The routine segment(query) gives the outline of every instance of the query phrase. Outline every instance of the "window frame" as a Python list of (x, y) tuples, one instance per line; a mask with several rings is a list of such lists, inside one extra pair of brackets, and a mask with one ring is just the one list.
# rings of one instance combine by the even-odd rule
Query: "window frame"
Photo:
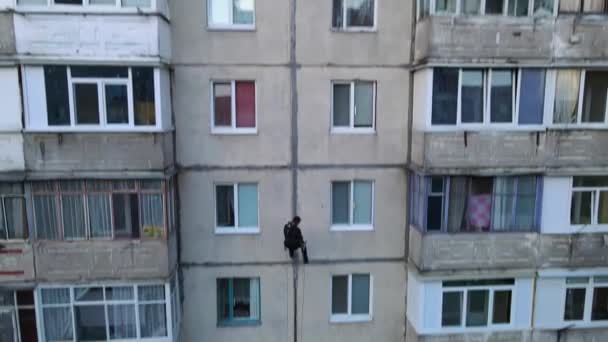
[(574, 177), (587, 177), (585, 176), (574, 176), (570, 178), (570, 184), (569, 209), (572, 210), (573, 201), (573, 197), (574, 193), (580, 193), (591, 192), (591, 222), (588, 224), (576, 224), (572, 222), (571, 214), (569, 212), (569, 226), (583, 228), (587, 226), (591, 226), (599, 228), (608, 228), (608, 223), (599, 223), (599, 209), (600, 197), (602, 192), (608, 192), (608, 186), (574, 186)]
[[(121, 339), (119, 340), (161, 342), (168, 342), (173, 341), (173, 330), (177, 327), (173, 327), (172, 316), (171, 294), (169, 284), (154, 282), (144, 282), (135, 284), (115, 283), (92, 283), (84, 285), (41, 285), (34, 290), (37, 323), (39, 328), (38, 331), (40, 341), (46, 341), (45, 331), (44, 308), (69, 308), (72, 327), (72, 340), (67, 340), (77, 342), (76, 323), (76, 307), (89, 306), (103, 306), (106, 324), (106, 342), (115, 341), (118, 339), (110, 339), (109, 331), (110, 327), (107, 308), (111, 305), (134, 305), (136, 337), (129, 339)], [(165, 324), (167, 331), (167, 336), (159, 337), (141, 337), (140, 307), (146, 304), (165, 304)], [(47, 289), (67, 289), (69, 292), (69, 303), (64, 303), (44, 304), (42, 300), (42, 291)], [(81, 288), (94, 288), (96, 287), (102, 288), (103, 295), (103, 299), (96, 301), (76, 301), (75, 294), (75, 290)], [(111, 287), (128, 287), (133, 289), (133, 299), (127, 300), (106, 300), (106, 289)], [(162, 286), (164, 290), (164, 299), (148, 300), (140, 300), (138, 294), (139, 288), (146, 286)]]
[(349, 26), (347, 22), (347, 7), (344, 3), (351, 0), (340, 0), (342, 5), (342, 11), (343, 21), (341, 27), (333, 27), (333, 12), (332, 10), (331, 21), (330, 25), (332, 31), (339, 32), (349, 32), (353, 33), (360, 32), (370, 32), (370, 33), (378, 31), (377, 24), (378, 26), (378, 0), (371, 0), (374, 2), (373, 6), (374, 10), (373, 21), (373, 26)]
[[(258, 83), (253, 79), (236, 79), (232, 80), (212, 79), (210, 83), (210, 118), (211, 134), (220, 135), (254, 135), (258, 133)], [(236, 104), (236, 82), (252, 82), (254, 85), (255, 109), (255, 113), (254, 117), (255, 121), (255, 127), (236, 127), (236, 120), (237, 115)], [(215, 121), (215, 83), (231, 83), (231, 127), (223, 126), (216, 126)]]
[[(593, 71), (595, 70), (580, 68), (569, 68), (565, 70), (571, 70), (569, 69), (580, 71), (579, 87), (578, 91), (576, 121), (572, 123), (555, 123), (555, 97), (557, 93), (557, 75), (560, 69), (553, 69), (555, 73), (551, 86), (553, 97), (551, 103), (551, 107), (549, 125), (550, 128), (558, 129), (585, 128), (608, 129), (608, 90), (606, 96), (606, 101), (604, 115), (604, 122), (582, 122), (584, 108), (586, 76), (588, 70)], [(598, 69), (601, 71), (607, 71), (608, 69)]]
[[(216, 296), (219, 301), (219, 280), (228, 280), (228, 297), (230, 305), (229, 306), (229, 318), (226, 320), (221, 320), (218, 310), (218, 305), (216, 305), (216, 323), (217, 327), (247, 326), (256, 325), (261, 325), (262, 318), (261, 316), (262, 312), (261, 308), (262, 304), (261, 297), (261, 277), (242, 277), (224, 277), (216, 278)], [(251, 287), (251, 281), (256, 280), (258, 284), (258, 294), (257, 292), (258, 308), (257, 319), (253, 318), (235, 318), (233, 313), (234, 301), (234, 279), (244, 279), (249, 280)], [(250, 298), (250, 304), (251, 302), (251, 296)]]
[(80, 9), (109, 10), (114, 9), (122, 11), (126, 9), (130, 9), (136, 11), (141, 9), (146, 10), (154, 10), (158, 9), (158, 0), (150, 0), (150, 6), (126, 6), (122, 5), (122, 0), (112, 0), (116, 3), (112, 4), (91, 4), (91, 0), (81, 0), (83, 4), (76, 4), (72, 5), (68, 4), (57, 4), (55, 0), (45, 0), (45, 4), (20, 4), (18, 0), (17, 0), (16, 4), (18, 8), (35, 8), (46, 7), (50, 9), (63, 10), (76, 10)]
[[(343, 180), (332, 180), (330, 183), (330, 203), (329, 207), (330, 209), (329, 213), (330, 231), (374, 231), (375, 229), (374, 225), (375, 217), (375, 180), (369, 179), (360, 179)], [(371, 220), (370, 224), (354, 224), (354, 185), (358, 182), (371, 183)], [(337, 224), (333, 223), (333, 183), (349, 183), (349, 224)]]
[[(608, 326), (608, 320), (592, 320), (593, 300), (596, 288), (608, 288), (608, 281), (596, 281), (596, 278), (606, 278), (606, 275), (588, 275), (576, 274), (564, 278), (564, 285), (561, 298), (562, 302), (562, 313), (560, 316), (560, 322), (567, 325), (576, 324), (577, 326), (582, 325), (590, 327), (601, 326)], [(583, 304), (584, 311), (583, 312), (583, 319), (579, 320), (565, 320), (567, 291), (570, 289), (585, 289), (585, 301)], [(586, 283), (581, 282), (568, 284), (567, 279), (577, 279), (588, 278)]]
[[(333, 134), (374, 134), (376, 130), (377, 94), (377, 82), (370, 80), (335, 80), (331, 82), (331, 88), (330, 92), (331, 96), (330, 107), (330, 132)], [(372, 122), (371, 127), (355, 127), (356, 106), (355, 91), (357, 83), (372, 83)], [(349, 126), (334, 126), (334, 89), (335, 85), (350, 85), (349, 106)]]
[[(329, 314), (330, 312), (329, 323), (352, 323), (369, 322), (373, 320), (373, 275), (370, 273), (363, 273), (333, 274), (333, 272), (330, 276), (329, 299), (330, 307)], [(369, 276), (369, 314), (352, 314), (352, 281), (353, 275), (364, 275)], [(344, 277), (345, 275), (348, 279), (347, 294), (347, 314), (334, 314), (332, 305), (333, 301), (333, 285), (334, 277)]]
[[(228, 235), (251, 234), (260, 234), (260, 187), (259, 182), (251, 181), (244, 181), (242, 182), (220, 182), (214, 183), (214, 196), (213, 200), (214, 206), (214, 231), (216, 235)], [(257, 226), (253, 227), (239, 227), (239, 217), (238, 213), (239, 209), (239, 204), (238, 202), (239, 198), (238, 189), (240, 185), (256, 185), (257, 195)], [(218, 226), (218, 218), (217, 191), (219, 186), (231, 186), (233, 187), (234, 225), (233, 227), (227, 226)]]
[(590, 11), (588, 12), (584, 10), (584, 0), (579, 0), (579, 5), (577, 10), (575, 11), (562, 11), (558, 8), (558, 14), (575, 15), (600, 16), (603, 16), (608, 15), (608, 2), (604, 1), (604, 10), (600, 12), (594, 11)]
[[(528, 14), (523, 16), (508, 15), (509, 5), (509, 1), (517, 1), (515, 0), (504, 0), (503, 9), (501, 14), (486, 14), (486, 0), (480, 0), (479, 13), (475, 14), (462, 14), (462, 0), (456, 0), (456, 9), (454, 13), (446, 12), (439, 12), (435, 9), (437, 8), (436, 3), (439, 0), (418, 0), (416, 17), (418, 21), (422, 20), (427, 17), (422, 14), (422, 2), (429, 1), (429, 16), (486, 16), (499, 17), (522, 18), (535, 17), (534, 10), (535, 0), (528, 0)], [(559, 0), (554, 0), (552, 14), (552, 16), (558, 16)]]
[[(3, 222), (6, 232), (5, 237), (0, 236), (0, 241), (4, 241), (8, 242), (15, 241), (21, 242), (29, 239), (29, 221), (27, 218), (27, 205), (25, 191), (20, 194), (16, 194), (0, 193), (0, 218)], [(22, 204), (23, 228), (22, 226), (24, 238), (10, 238), (9, 233), (9, 229), (5, 199), (14, 199), (16, 198), (20, 199)], [(23, 184), (19, 183), (19, 184), (23, 190)]]
[[(442, 284), (441, 289), (441, 306), (438, 311), (441, 332), (450, 333), (477, 331), (502, 330), (508, 330), (514, 327), (515, 319), (515, 311), (517, 292), (516, 279), (513, 284), (507, 285), (485, 285), (447, 286)], [(473, 291), (478, 291), (481, 290), (488, 290), (488, 314), (485, 326), (472, 326), (468, 327), (466, 324), (467, 320), (468, 292)], [(445, 293), (461, 293), (462, 299), (460, 317), (460, 325), (448, 326), (443, 326), (442, 322), (443, 318), (443, 301)], [(495, 291), (511, 291), (510, 318), (508, 323), (493, 323), (493, 314)]]
[[(255, 2), (254, 3), (253, 19), (252, 24), (234, 24), (234, 0), (206, 0), (207, 22), (207, 29), (210, 31), (252, 31), (256, 30), (256, 0), (251, 0)], [(213, 22), (212, 17), (212, 1), (230, 1), (231, 4), (229, 14), (231, 24), (217, 24)]]

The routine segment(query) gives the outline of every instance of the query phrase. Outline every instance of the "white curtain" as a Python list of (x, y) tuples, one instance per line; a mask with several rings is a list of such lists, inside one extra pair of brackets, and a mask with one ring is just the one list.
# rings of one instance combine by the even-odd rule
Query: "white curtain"
[(135, 304), (111, 304), (107, 306), (110, 332), (110, 339), (136, 338), (135, 306)]
[(112, 237), (111, 224), (110, 198), (109, 194), (89, 194), (88, 197), (89, 221), (92, 238), (108, 238)]
[(515, 194), (515, 190), (514, 186), (515, 182), (515, 177), (497, 177), (494, 182), (492, 220), (492, 230), (498, 231), (503, 230), (507, 230), (511, 227), (511, 223), (513, 208), (513, 201)]
[(138, 298), (140, 303), (139, 308), (139, 323), (141, 331), (141, 337), (158, 337), (167, 336), (167, 322), (165, 300), (165, 287), (162, 285), (158, 285), (154, 286), (138, 286)]
[(462, 230), (465, 220), (467, 193), (467, 181), (465, 177), (451, 177), (450, 181), (448, 219), (448, 232), (457, 232)]
[[(161, 194), (156, 194), (142, 193), (140, 196), (140, 204), (141, 210), (142, 224), (145, 233), (147, 229), (153, 229), (158, 232), (158, 234), (162, 233), (162, 229), (164, 228), (164, 217), (163, 202)], [(153, 232), (148, 232), (148, 237), (155, 236)]]
[(35, 195), (33, 199), (34, 205), (36, 229), (38, 238), (51, 240), (55, 240), (59, 239), (59, 236), (57, 224), (57, 212), (55, 196), (51, 195)]
[(62, 211), (62, 215), (64, 231), (64, 239), (84, 239), (85, 237), (84, 201), (82, 195), (61, 195)]
[(557, 79), (555, 99), (554, 119), (554, 123), (574, 123), (577, 121), (579, 89), (580, 83), (580, 70), (559, 70), (557, 73)]
[[(72, 317), (70, 307), (70, 289), (42, 289), (41, 292), (43, 312), (44, 328), (45, 337), (47, 341), (66, 340), (72, 340), (73, 331), (72, 326)], [(45, 306), (45, 304), (52, 304), (52, 307)]]

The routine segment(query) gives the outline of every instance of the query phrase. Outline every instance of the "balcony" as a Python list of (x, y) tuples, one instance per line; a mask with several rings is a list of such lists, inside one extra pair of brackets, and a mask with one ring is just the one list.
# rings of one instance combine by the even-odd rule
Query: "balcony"
[(0, 284), (9, 283), (35, 281), (34, 255), (32, 247), (28, 242), (9, 241), (11, 242), (0, 242), (3, 247), (0, 251)]
[(131, 173), (155, 171), (161, 173), (171, 167), (174, 161), (172, 133), (32, 133), (24, 134), (25, 162), (27, 170), (34, 173), (57, 174), (75, 173), (90, 174), (112, 171)]
[(598, 130), (571, 130), (521, 131), (490, 131), (470, 132), (466, 131), (444, 132), (431, 132), (413, 131), (412, 162), (416, 167), (425, 172), (480, 173), (488, 173), (507, 168), (512, 171), (535, 172), (550, 170), (555, 173), (562, 171), (567, 173), (568, 169), (595, 168), (608, 166), (608, 151), (605, 147), (608, 143), (608, 131)]

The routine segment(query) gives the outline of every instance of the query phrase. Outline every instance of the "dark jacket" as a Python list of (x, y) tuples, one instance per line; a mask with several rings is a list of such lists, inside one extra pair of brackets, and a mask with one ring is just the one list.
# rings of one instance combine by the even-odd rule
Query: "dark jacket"
[(293, 249), (301, 247), (304, 243), (303, 236), (301, 231), (299, 227), (295, 225), (291, 222), (288, 222), (284, 227), (284, 233), (285, 241), (284, 243), (287, 248), (291, 248)]

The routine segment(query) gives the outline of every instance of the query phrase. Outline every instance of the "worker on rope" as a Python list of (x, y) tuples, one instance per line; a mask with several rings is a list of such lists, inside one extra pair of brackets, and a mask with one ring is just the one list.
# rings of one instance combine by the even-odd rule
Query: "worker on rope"
[(308, 262), (308, 257), (307, 252), (306, 243), (303, 238), (302, 232), (298, 225), (301, 221), (300, 216), (296, 216), (284, 226), (284, 244), (285, 248), (289, 249), (289, 255), (293, 259), (295, 250), (301, 249), (303, 257), (304, 263), (307, 264)]

